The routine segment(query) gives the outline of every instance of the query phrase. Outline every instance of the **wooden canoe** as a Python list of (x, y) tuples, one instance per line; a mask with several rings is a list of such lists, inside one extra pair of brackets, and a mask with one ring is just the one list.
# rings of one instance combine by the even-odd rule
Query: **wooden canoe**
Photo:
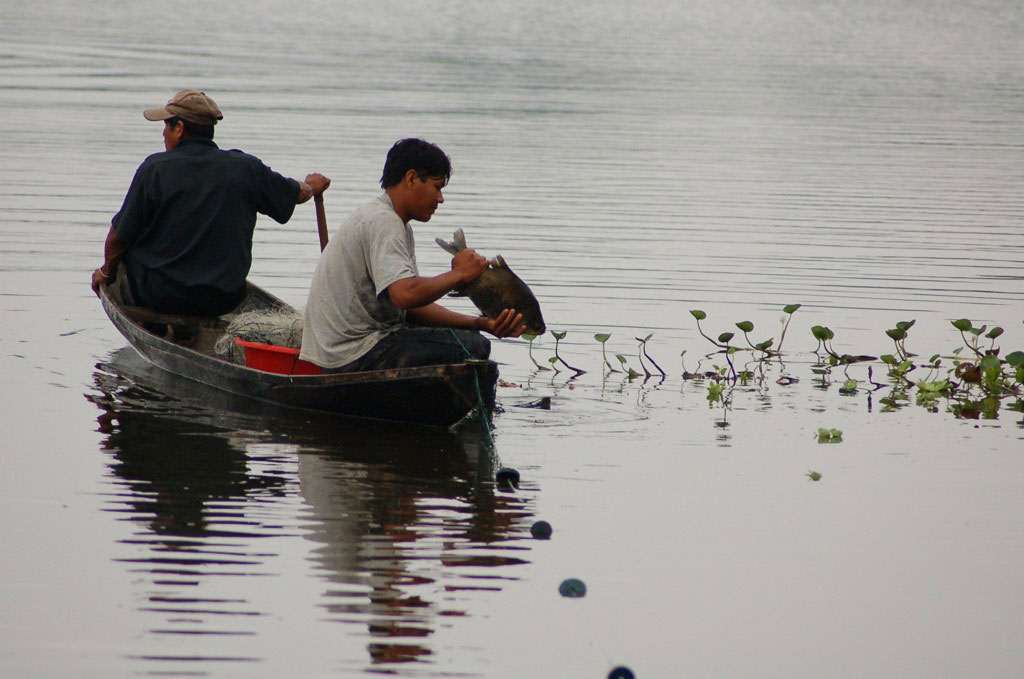
[[(488, 411), (493, 410), (498, 369), (493, 361), (469, 360), (463, 363), (339, 374), (293, 375), (269, 372), (234, 363), (219, 356), (213, 351), (214, 343), (224, 335), (227, 322), (223, 317), (202, 318), (158, 314), (148, 310), (123, 305), (117, 295), (115, 286), (101, 286), (100, 297), (103, 308), (114, 325), (142, 357), (165, 371), (230, 393), (290, 408), (329, 412), (337, 415), (438, 426), (451, 426), (473, 411), (481, 401)], [(247, 295), (240, 308), (247, 310), (294, 310), (286, 303), (249, 282)]]

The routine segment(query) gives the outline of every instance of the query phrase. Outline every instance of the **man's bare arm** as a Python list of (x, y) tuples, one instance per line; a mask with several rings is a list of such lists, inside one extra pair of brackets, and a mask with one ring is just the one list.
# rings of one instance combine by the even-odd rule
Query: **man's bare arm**
[(485, 331), (497, 337), (519, 337), (526, 329), (522, 315), (511, 309), (505, 309), (495, 319), (484, 316), (472, 316), (456, 312), (434, 303), (407, 310), (408, 317), (421, 326), (445, 327)]
[(112, 224), (105, 239), (104, 248), (104, 261), (100, 268), (96, 269), (92, 275), (91, 286), (93, 291), (98, 294), (100, 285), (104, 285), (110, 282), (116, 274), (117, 267), (127, 247), (118, 237), (114, 225)]
[(487, 260), (470, 248), (458, 253), (452, 258), (452, 270), (432, 277), (413, 276), (395, 281), (387, 289), (391, 303), (401, 309), (409, 310), (431, 304), (449, 292), (471, 282), (481, 275), (487, 265)]

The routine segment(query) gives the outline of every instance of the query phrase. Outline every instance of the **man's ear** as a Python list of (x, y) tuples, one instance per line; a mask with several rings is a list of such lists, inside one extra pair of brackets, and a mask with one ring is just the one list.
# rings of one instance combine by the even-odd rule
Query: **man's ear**
[(414, 183), (414, 180), (418, 179), (419, 176), (415, 169), (410, 169), (403, 175), (402, 182), (403, 184), (411, 187)]

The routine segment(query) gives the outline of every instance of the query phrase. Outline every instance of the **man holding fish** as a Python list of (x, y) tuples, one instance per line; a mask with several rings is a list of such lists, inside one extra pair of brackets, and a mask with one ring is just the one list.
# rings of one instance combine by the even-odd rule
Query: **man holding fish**
[[(517, 337), (528, 331), (545, 331), (539, 308), (532, 294), (504, 263), (490, 262), (466, 246), (460, 231), (454, 244), (441, 245), (454, 254), (450, 270), (432, 277), (419, 275), (410, 220), (427, 222), (444, 199), (442, 193), (451, 175), (451, 161), (438, 146), (419, 139), (404, 139), (396, 142), (388, 152), (381, 180), (383, 194), (355, 212), (343, 223), (323, 251), (313, 278), (305, 311), (301, 359), (317, 364), (327, 372), (347, 372), (463, 362), (467, 358), (488, 359), (491, 343), (479, 333), (485, 331), (496, 337)], [(453, 291), (464, 291), (488, 315), (472, 316), (446, 309), (435, 301)]]

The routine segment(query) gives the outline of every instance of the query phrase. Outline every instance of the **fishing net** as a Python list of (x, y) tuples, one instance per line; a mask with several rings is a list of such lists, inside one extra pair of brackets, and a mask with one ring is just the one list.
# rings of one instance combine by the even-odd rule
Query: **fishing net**
[(303, 317), (296, 311), (285, 309), (278, 309), (271, 311), (264, 310), (256, 311), (242, 311), (231, 316), (223, 337), (217, 340), (214, 346), (216, 354), (228, 360), (241, 364), (245, 364), (244, 349), (235, 344), (235, 337), (248, 341), (300, 349), (302, 339)]

